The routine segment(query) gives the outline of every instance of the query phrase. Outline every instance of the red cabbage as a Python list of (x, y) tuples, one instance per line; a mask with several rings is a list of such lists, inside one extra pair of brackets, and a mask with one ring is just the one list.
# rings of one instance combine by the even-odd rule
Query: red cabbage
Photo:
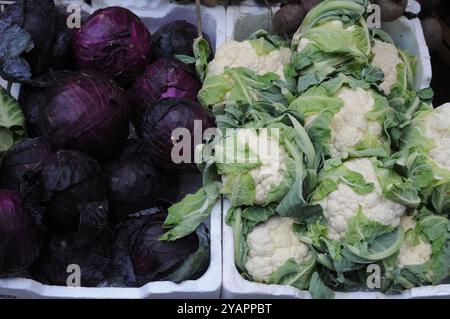
[(55, 153), (53, 146), (43, 137), (40, 137), (32, 139), (27, 139), (11, 147), (5, 155), (1, 163), (0, 178), (1, 183), (5, 188), (19, 191), (22, 183), (24, 174), (40, 166), (44, 161)]
[(92, 68), (103, 72), (120, 83), (127, 83), (133, 81), (145, 68), (149, 60), (151, 49), (151, 35), (144, 23), (134, 14), (130, 10), (119, 7), (111, 7), (98, 10), (91, 15), (74, 37), (74, 53), (79, 67), (84, 68)]
[(131, 215), (118, 226), (118, 230), (113, 249), (112, 276), (111, 281), (116, 285), (139, 287), (153, 281), (169, 280), (177, 283), (190, 279), (196, 279), (204, 273), (209, 263), (209, 236), (204, 225), (198, 228), (196, 232), (176, 241), (171, 242), (158, 240), (164, 233), (162, 226), (167, 215), (165, 211), (159, 208), (154, 208)]
[(186, 98), (196, 102), (198, 92), (201, 86), (194, 72), (186, 64), (174, 59), (170, 59), (160, 58), (152, 64), (147, 67), (143, 74), (138, 77), (129, 93), (130, 99), (133, 106), (133, 121), (138, 131), (142, 123), (142, 117), (146, 109), (153, 107), (160, 99), (172, 97)]
[(123, 91), (104, 75), (95, 71), (72, 73), (66, 76), (57, 84), (46, 91), (46, 102), (40, 110), (39, 115), (39, 126), (44, 136), (48, 138), (50, 142), (59, 148), (80, 150), (89, 154), (100, 160), (105, 160), (110, 158), (115, 154), (125, 145), (129, 132), (129, 109), (126, 97)]
[(113, 162), (107, 165), (105, 169), (109, 176), (110, 188), (110, 214), (115, 220), (119, 220), (128, 215), (154, 206), (156, 201), (168, 183), (168, 177), (160, 170), (156, 169), (153, 163), (151, 150), (148, 144), (142, 141), (136, 140), (129, 140), (125, 148)]
[[(76, 265), (80, 267), (80, 283), (82, 287), (97, 287), (106, 280), (112, 258), (111, 253), (111, 247), (113, 240), (112, 232), (107, 229), (98, 237), (96, 241), (88, 245), (77, 248), (72, 247), (74, 238), (65, 236), (56, 235), (52, 237), (49, 243), (45, 246), (43, 251), (30, 270), (32, 278), (42, 283), (52, 285), (67, 286), (67, 282), (71, 273), (67, 272), (69, 265)], [(69, 281), (70, 285), (73, 282)]]
[[(196, 167), (194, 163), (195, 140), (194, 135), (201, 134), (208, 128), (214, 127), (214, 121), (210, 114), (199, 104), (188, 99), (176, 98), (168, 98), (161, 100), (151, 108), (148, 109), (144, 115), (142, 130), (144, 139), (149, 143), (152, 153), (152, 157), (157, 165), (163, 168), (180, 172), (196, 171)], [(173, 130), (186, 128), (190, 132), (191, 142), (191, 146), (190, 163), (184, 163), (176, 164), (172, 159), (172, 149), (176, 143), (173, 139)], [(200, 120), (203, 132), (194, 132), (194, 121)]]
[[(154, 33), (152, 37), (154, 46), (152, 55), (155, 60), (162, 57), (168, 58), (172, 58), (176, 55), (181, 55), (194, 56), (193, 47), (194, 40), (198, 37), (198, 31), (196, 26), (183, 20), (177, 20), (163, 26)], [(208, 43), (210, 43), (208, 36), (204, 33), (203, 36)]]
[(50, 157), (39, 167), (25, 175), (22, 190), (24, 201), (24, 207), (30, 212), (36, 223), (43, 230), (50, 233), (57, 231), (63, 234), (73, 234), (76, 238), (76, 245), (80, 246), (90, 242), (97, 237), (99, 233), (108, 223), (108, 186), (107, 177), (97, 162), (87, 155), (77, 151), (61, 150)]
[(20, 193), (16, 191), (4, 190), (0, 190), (0, 277), (7, 277), (15, 275), (22, 275), (38, 256), (41, 245), (41, 236), (31, 217), (26, 212), (22, 207)]

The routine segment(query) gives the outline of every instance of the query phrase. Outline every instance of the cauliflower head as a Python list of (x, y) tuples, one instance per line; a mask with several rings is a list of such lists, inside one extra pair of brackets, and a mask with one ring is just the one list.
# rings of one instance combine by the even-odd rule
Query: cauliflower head
[(247, 205), (266, 205), (279, 199), (286, 194), (290, 186), (293, 182), (288, 170), (288, 163), (291, 159), (285, 149), (280, 143), (278, 135), (271, 135), (270, 130), (266, 129), (259, 130), (247, 128), (242, 128), (236, 130), (221, 143), (215, 147), (215, 161), (219, 172), (222, 176), (223, 185), (222, 192), (228, 196), (234, 206)]
[(405, 235), (396, 258), (383, 261), (386, 268), (387, 277), (393, 281), (393, 286), (397, 288), (409, 288), (431, 284), (435, 285), (441, 283), (444, 279), (448, 277), (450, 270), (450, 235), (449, 220), (445, 217), (432, 214), (430, 211), (421, 211), (411, 216), (402, 216), (401, 221), (401, 227)]
[(281, 80), (285, 80), (284, 67), (290, 63), (291, 55), (291, 49), (283, 47), (267, 52), (258, 51), (252, 44), (252, 40), (242, 41), (244, 42), (232, 41), (226, 42), (219, 47), (216, 53), (214, 60), (209, 63), (208, 70), (208, 75), (219, 75), (224, 73), (226, 67), (233, 68), (241, 67), (249, 69), (259, 75), (264, 75), (268, 73), (274, 73), (278, 75)]
[[(390, 113), (390, 108), (386, 99), (371, 89), (353, 88), (343, 83), (347, 78), (343, 76), (334, 78), (320, 86), (312, 88), (292, 102), (289, 107), (300, 113), (305, 123), (305, 127), (315, 145), (317, 150), (321, 150), (328, 156), (334, 158), (347, 158), (351, 152), (373, 149), (383, 149), (387, 154), (390, 150), (385, 135), (384, 124)], [(329, 88), (337, 82), (341, 83), (339, 87)]]
[[(413, 244), (406, 240), (405, 240), (400, 248), (399, 254), (397, 258), (397, 264), (402, 268), (406, 266), (419, 265), (423, 264), (431, 259), (432, 253), (432, 247), (430, 243), (426, 242), (422, 239), (419, 239), (417, 243)], [(413, 230), (416, 228), (417, 223), (412, 216), (405, 215), (401, 217), (401, 225), (405, 233), (406, 231)]]
[[(384, 225), (398, 226), (400, 223), (400, 217), (406, 212), (406, 207), (385, 197), (376, 171), (374, 167), (374, 162), (370, 159), (364, 158), (348, 160), (342, 164), (346, 173), (340, 176), (335, 189), (324, 196), (319, 202), (322, 207), (324, 215), (328, 223), (328, 237), (333, 240), (339, 240), (345, 237), (348, 227), (349, 220), (357, 214), (359, 210), (370, 220), (376, 221)], [(373, 185), (363, 192), (359, 191), (359, 193), (351, 186), (352, 182), (351, 178), (355, 178), (354, 172), (360, 174), (366, 183), (365, 187)]]
[(249, 249), (248, 258), (245, 266), (248, 273), (257, 281), (267, 281), (272, 274), (289, 260), (292, 259), (300, 266), (306, 262), (311, 256), (307, 245), (301, 242), (294, 233), (292, 228), (294, 223), (293, 218), (274, 216), (266, 222), (255, 227), (247, 236), (247, 242)]
[(450, 147), (449, 149), (450, 141), (450, 102), (437, 108), (431, 112), (425, 117), (423, 125), (424, 125), (424, 131), (425, 137), (434, 143), (428, 152), (429, 157), (442, 168), (450, 171)]
[(358, 88), (356, 90), (345, 87), (339, 91), (337, 95), (343, 102), (343, 106), (339, 112), (335, 115), (331, 123), (331, 157), (343, 157), (351, 151), (356, 149), (359, 142), (370, 136), (378, 140), (383, 140), (383, 129), (381, 124), (377, 121), (368, 119), (366, 115), (374, 109), (375, 102), (371, 91)]
[(398, 49), (392, 44), (378, 40), (374, 40), (374, 44), (372, 48), (372, 52), (373, 56), (372, 60), (372, 64), (382, 70), (384, 74), (384, 80), (380, 86), (385, 95), (390, 95), (391, 91), (397, 83), (398, 79), (398, 65), (403, 62), (399, 55)]
[(290, 66), (291, 56), (291, 50), (282, 38), (270, 35), (263, 31), (258, 31), (243, 42), (233, 41), (226, 42), (218, 48), (214, 58), (208, 65), (206, 78), (198, 95), (199, 102), (205, 107), (212, 108), (217, 105), (244, 104), (250, 104), (261, 101), (271, 103), (278, 102), (285, 103), (286, 99), (284, 95), (289, 96), (286, 89), (282, 90), (277, 81), (288, 83), (292, 82), (293, 73)]
[(401, 140), (401, 155), (398, 163), (406, 168), (407, 176), (421, 189), (424, 199), (431, 204), (438, 213), (450, 213), (450, 150), (448, 147), (450, 140), (450, 102), (437, 108), (433, 109), (431, 105), (424, 104), (415, 115), (411, 123), (406, 129)]

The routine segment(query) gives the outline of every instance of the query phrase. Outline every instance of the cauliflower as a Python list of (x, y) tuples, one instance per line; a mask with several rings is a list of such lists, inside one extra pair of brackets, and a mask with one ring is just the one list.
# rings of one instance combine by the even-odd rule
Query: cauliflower
[(291, 56), (291, 49), (283, 47), (263, 55), (259, 54), (249, 41), (240, 42), (234, 41), (230, 41), (224, 43), (218, 48), (214, 60), (209, 63), (208, 70), (208, 75), (219, 75), (224, 73), (225, 67), (235, 68), (238, 67), (242, 67), (250, 69), (260, 76), (271, 72), (277, 74), (281, 80), (285, 80), (284, 67), (290, 62)]
[[(269, 198), (269, 194), (279, 189), (280, 187), (287, 190), (293, 181), (288, 177), (287, 166), (289, 157), (287, 153), (274, 136), (269, 136), (269, 130), (265, 129), (257, 131), (254, 129), (246, 129), (242, 128), (236, 130), (234, 134), (224, 141), (223, 145), (216, 146), (215, 150), (216, 166), (224, 173), (222, 177), (224, 187), (223, 192), (231, 197), (236, 194), (237, 187), (235, 182), (241, 178), (244, 172), (238, 172), (237, 174), (232, 170), (228, 170), (228, 165), (247, 163), (250, 165), (251, 169), (247, 172), (251, 178), (250, 185), (244, 185), (248, 188), (243, 191), (253, 190), (252, 195), (247, 200), (245, 204), (250, 205), (254, 204), (259, 205), (264, 205), (274, 200)], [(240, 150), (248, 150), (247, 156), (241, 156)], [(233, 149), (237, 149), (236, 153), (232, 154)], [(281, 191), (281, 195), (284, 195), (285, 191)]]
[[(338, 240), (344, 237), (348, 228), (348, 221), (357, 214), (360, 208), (362, 212), (370, 221), (371, 219), (385, 225), (399, 226), (400, 222), (400, 217), (406, 212), (406, 207), (384, 197), (382, 188), (378, 179), (372, 160), (365, 158), (348, 160), (343, 165), (351, 171), (361, 174), (365, 181), (373, 184), (373, 190), (367, 193), (359, 194), (352, 189), (346, 182), (338, 182), (336, 190), (329, 193), (319, 202), (322, 207), (324, 215), (328, 222), (328, 237), (333, 240)], [(345, 180), (345, 175), (341, 178)]]
[(269, 103), (284, 102), (289, 94), (287, 89), (283, 90), (276, 83), (277, 81), (290, 82), (292, 74), (289, 67), (292, 53), (290, 47), (284, 47), (287, 43), (280, 37), (269, 35), (264, 31), (259, 30), (243, 42), (233, 41), (226, 42), (218, 48), (214, 59), (208, 64), (207, 73), (202, 88), (198, 94), (198, 100), (204, 107), (213, 108), (217, 105), (244, 104), (252, 104), (260, 101)]
[(377, 121), (367, 120), (367, 113), (373, 110), (375, 103), (371, 91), (365, 90), (358, 88), (355, 90), (345, 87), (343, 87), (337, 95), (344, 102), (343, 106), (340, 110), (334, 117), (331, 123), (331, 157), (345, 157), (348, 152), (356, 149), (357, 144), (369, 135), (374, 137), (379, 140), (383, 140), (383, 129), (381, 124)]
[[(387, 100), (371, 89), (353, 88), (345, 84), (349, 79), (343, 74), (326, 82), (319, 86), (310, 89), (291, 103), (289, 107), (302, 115), (307, 130), (317, 149), (323, 150), (326, 155), (333, 158), (346, 158), (351, 152), (358, 151), (383, 148), (387, 154), (390, 150), (385, 136), (384, 121), (389, 118), (390, 108)], [(339, 87), (332, 87), (338, 83)]]
[[(423, 264), (431, 259), (432, 253), (432, 248), (431, 244), (420, 239), (416, 245), (413, 245), (406, 240), (402, 243), (397, 260), (397, 264), (402, 268), (406, 266), (419, 265)], [(401, 225), (404, 231), (412, 230), (416, 228), (417, 223), (412, 216), (402, 216), (401, 221)]]
[(385, 75), (384, 80), (380, 86), (383, 91), (388, 96), (391, 92), (392, 88), (396, 85), (398, 77), (398, 73), (397, 66), (403, 62), (399, 55), (398, 49), (393, 45), (389, 43), (378, 40), (374, 40), (374, 45), (372, 48), (373, 59), (372, 60), (372, 64), (377, 67), (381, 69)]
[(404, 166), (408, 177), (421, 189), (426, 201), (430, 200), (437, 213), (446, 213), (450, 212), (450, 150), (448, 146), (450, 142), (450, 102), (435, 109), (433, 109), (431, 105), (423, 104), (420, 109), (416, 113), (411, 123), (406, 129), (401, 140), (401, 150), (398, 162), (399, 166)]
[(278, 187), (282, 183), (284, 174), (287, 168), (287, 160), (288, 156), (285, 150), (280, 146), (276, 140), (267, 136), (267, 131), (265, 130), (257, 137), (252, 130), (245, 129), (238, 132), (238, 138), (243, 140), (249, 137), (248, 142), (249, 148), (258, 155), (261, 165), (251, 170), (250, 173), (254, 180), (256, 189), (255, 204), (260, 205), (264, 204), (271, 189)]
[(431, 148), (428, 153), (429, 157), (437, 163), (441, 167), (450, 171), (450, 148), (448, 147), (450, 144), (450, 103), (447, 103), (434, 110), (425, 118), (424, 125), (424, 132), (426, 137), (430, 140), (434, 142), (434, 147)]
[(310, 253), (308, 247), (298, 239), (292, 229), (294, 222), (292, 218), (274, 216), (266, 222), (255, 227), (249, 234), (247, 238), (247, 243), (249, 247), (248, 259), (245, 265), (247, 271), (256, 281), (267, 281), (273, 273), (290, 259), (292, 259), (300, 266), (306, 262), (310, 257)]
[(428, 211), (422, 211), (414, 216), (402, 216), (401, 221), (402, 228), (405, 233), (404, 239), (399, 249), (397, 257), (384, 261), (384, 265), (386, 270), (386, 276), (392, 280), (392, 286), (397, 290), (400, 288), (409, 288), (431, 284), (435, 285), (441, 283), (444, 279), (448, 277), (450, 270), (450, 228), (449, 220), (444, 217), (432, 214)]

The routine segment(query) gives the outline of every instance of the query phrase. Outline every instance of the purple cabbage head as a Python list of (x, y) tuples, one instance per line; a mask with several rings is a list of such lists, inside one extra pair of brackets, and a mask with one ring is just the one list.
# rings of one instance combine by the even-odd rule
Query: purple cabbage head
[(106, 171), (109, 175), (110, 189), (110, 215), (116, 220), (120, 220), (128, 215), (154, 206), (158, 197), (164, 190), (168, 182), (168, 178), (165, 173), (156, 168), (152, 160), (152, 154), (151, 149), (147, 143), (139, 140), (129, 140), (127, 145), (115, 160), (106, 167)]
[(69, 71), (52, 71), (34, 80), (34, 85), (25, 84), (20, 87), (19, 102), (22, 108), (26, 121), (27, 133), (29, 137), (35, 137), (42, 136), (42, 131), (40, 126), (39, 115), (40, 110), (47, 102), (47, 95), (46, 93), (48, 89), (54, 86), (70, 73)]
[(113, 82), (104, 75), (95, 71), (70, 73), (52, 88), (46, 90), (46, 102), (39, 111), (39, 126), (43, 134), (49, 141), (60, 149), (73, 149), (82, 151), (91, 155), (100, 160), (107, 160), (119, 151), (125, 144), (129, 134), (129, 110), (127, 98), (122, 89), (118, 88)]
[(167, 280), (179, 283), (186, 280), (195, 279), (202, 275), (209, 265), (209, 235), (204, 225), (200, 226), (196, 232), (178, 240), (170, 242), (158, 240), (164, 233), (162, 226), (168, 214), (160, 208), (153, 208), (131, 215), (119, 225), (113, 248), (112, 281), (115, 285), (119, 285), (131, 287), (140, 287), (150, 282)]
[(108, 223), (108, 186), (107, 177), (97, 162), (87, 155), (77, 151), (61, 150), (50, 157), (39, 167), (25, 175), (22, 191), (24, 199), (24, 207), (29, 211), (39, 227), (45, 231), (53, 233), (57, 231), (63, 234), (73, 234), (76, 238), (76, 245), (81, 246), (93, 240)]
[(27, 139), (11, 147), (3, 158), (0, 171), (0, 180), (3, 187), (19, 191), (25, 174), (39, 167), (46, 159), (50, 157), (56, 152), (52, 145), (43, 137), (39, 137), (32, 139)]
[[(112, 232), (106, 230), (93, 242), (85, 246), (76, 248), (73, 247), (74, 237), (57, 235), (53, 236), (39, 257), (30, 269), (32, 278), (44, 284), (52, 285), (65, 286), (69, 284), (79, 284), (83, 287), (96, 287), (105, 281), (111, 264), (111, 247), (113, 240)], [(72, 274), (67, 272), (69, 265), (78, 265), (80, 268), (80, 282), (71, 281), (69, 277)]]
[(55, 6), (54, 1), (50, 0), (20, 0), (8, 5), (5, 10), (0, 16), (0, 34), (2, 34), (2, 44), (7, 44), (0, 47), (0, 56), (2, 56), (0, 63), (0, 72), (4, 78), (14, 82), (26, 82), (30, 80), (31, 76), (37, 76), (48, 72), (49, 68), (60, 67), (70, 54), (70, 50), (72, 41), (70, 31), (67, 27), (64, 19), (59, 13)]
[[(174, 58), (175, 55), (181, 55), (194, 56), (193, 47), (194, 40), (198, 37), (198, 31), (196, 26), (183, 20), (177, 20), (163, 26), (154, 33), (152, 37), (154, 46), (153, 51), (153, 58), (157, 59), (162, 57), (167, 58)], [(204, 33), (203, 36), (208, 43), (210, 43), (208, 36)]]
[(26, 272), (28, 268), (35, 260), (38, 256), (41, 246), (41, 236), (33, 220), (22, 207), (20, 192), (8, 190), (0, 190), (0, 277), (7, 277), (15, 275), (21, 275)]
[[(214, 121), (210, 114), (198, 103), (187, 99), (177, 98), (169, 98), (161, 100), (151, 108), (147, 109), (143, 119), (142, 132), (144, 139), (149, 143), (153, 158), (156, 164), (163, 168), (180, 172), (196, 171), (196, 167), (194, 163), (194, 154), (195, 148), (198, 144), (203, 142), (203, 134), (205, 130), (214, 126)], [(176, 129), (186, 129), (190, 134), (191, 143), (184, 141), (177, 141), (173, 134)], [(178, 145), (180, 150), (175, 152), (179, 157), (186, 158), (186, 161), (178, 163), (172, 159), (172, 149)], [(196, 136), (200, 136), (199, 140), (193, 137)], [(189, 149), (190, 145), (190, 153), (186, 154)], [(183, 143), (187, 147), (181, 147)]]
[(125, 84), (133, 81), (145, 68), (149, 60), (151, 51), (152, 43), (150, 32), (145, 25), (137, 16), (127, 9), (119, 7), (111, 7), (98, 10), (91, 15), (74, 37), (73, 48), (76, 60), (79, 67), (99, 70), (120, 83)]
[(201, 87), (200, 83), (192, 69), (185, 64), (177, 60), (173, 59), (160, 58), (156, 61), (147, 67), (145, 71), (136, 80), (132, 88), (129, 92), (130, 100), (133, 106), (132, 116), (135, 126), (139, 129), (142, 123), (142, 117), (146, 109), (150, 108), (162, 98), (174, 98), (172, 97), (186, 98), (196, 102), (198, 92)]

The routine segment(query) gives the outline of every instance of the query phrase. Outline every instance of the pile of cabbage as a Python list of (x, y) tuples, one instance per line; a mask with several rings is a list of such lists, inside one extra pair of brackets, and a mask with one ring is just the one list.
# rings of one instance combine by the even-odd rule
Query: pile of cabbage
[[(139, 287), (153, 281), (169, 280), (176, 282), (199, 278), (209, 266), (210, 250), (209, 231), (203, 224), (185, 238), (170, 242), (160, 241), (168, 207), (187, 193), (195, 191), (194, 187), (181, 182), (189, 173), (193, 181), (202, 179), (193, 163), (173, 163), (171, 155), (172, 148), (179, 142), (172, 137), (173, 129), (182, 128), (193, 134), (197, 120), (204, 129), (214, 126), (214, 118), (196, 101), (201, 85), (195, 66), (181, 62), (176, 56), (194, 56), (194, 42), (209, 43), (208, 37), (198, 34), (195, 26), (185, 21), (176, 21), (163, 26), (152, 35), (143, 21), (129, 10), (121, 7), (111, 7), (98, 10), (91, 15), (83, 14), (81, 28), (69, 29), (66, 24), (65, 7), (57, 7), (52, 0), (34, 1), (23, 0), (10, 5), (0, 15), (0, 76), (11, 83), (21, 83), (19, 100), (12, 97), (8, 89), (0, 88), (0, 278), (17, 277), (31, 278), (48, 285), (96, 287)], [(206, 64), (213, 55), (210, 51), (204, 58)], [(70, 280), (72, 274), (80, 275), (79, 280)]]
[(332, 298), (336, 291), (377, 291), (395, 293), (414, 287), (441, 284), (450, 274), (450, 203), (449, 154), (446, 143), (450, 140), (450, 104), (432, 109), (432, 89), (416, 90), (414, 84), (416, 62), (414, 57), (396, 47), (392, 39), (382, 30), (369, 28), (366, 22), (369, 2), (365, 0), (324, 0), (310, 10), (291, 42), (263, 31), (258, 31), (243, 42), (230, 41), (219, 47), (213, 60), (205, 68), (204, 81), (198, 95), (200, 103), (214, 114), (218, 130), (208, 142), (198, 147), (196, 153), (200, 169), (203, 173), (203, 187), (170, 208), (164, 227), (168, 228), (163, 240), (175, 240), (192, 233), (209, 215), (213, 205), (222, 195), (230, 201), (231, 209), (227, 212), (226, 221), (233, 231), (235, 263), (243, 278), (261, 283), (290, 285), (303, 290), (309, 290), (314, 298)]

